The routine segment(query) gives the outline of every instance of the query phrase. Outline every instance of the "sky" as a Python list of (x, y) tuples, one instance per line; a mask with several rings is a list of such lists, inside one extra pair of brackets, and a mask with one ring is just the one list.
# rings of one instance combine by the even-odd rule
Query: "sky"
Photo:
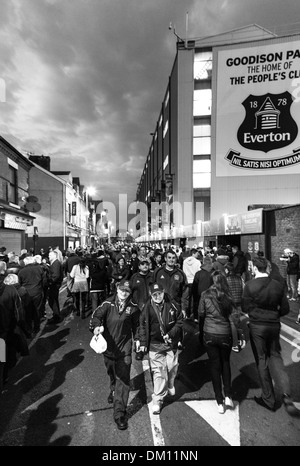
[[(82, 185), (97, 189), (93, 198), (118, 203), (118, 194), (127, 194), (129, 204), (135, 200), (137, 188), (148, 152), (166, 90), (176, 54), (176, 34), (183, 38), (187, 37), (193, 39), (216, 34), (255, 23), (273, 32), (295, 32), (300, 23), (300, 0), (66, 0), (0, 0), (0, 135), (20, 151), (40, 155), (50, 156), (52, 171), (71, 171), (73, 177), (79, 177)], [(171, 21), (174, 29), (168, 29)]]

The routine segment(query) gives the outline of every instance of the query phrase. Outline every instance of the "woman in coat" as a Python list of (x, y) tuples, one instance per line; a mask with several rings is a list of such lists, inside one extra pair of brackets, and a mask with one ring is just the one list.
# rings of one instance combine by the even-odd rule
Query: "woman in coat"
[(74, 265), (69, 276), (75, 280), (72, 287), (72, 293), (74, 293), (75, 300), (76, 314), (78, 317), (81, 313), (81, 318), (83, 319), (85, 318), (85, 314), (88, 295), (88, 287), (89, 269), (86, 263), (86, 259), (83, 257), (81, 257), (80, 262)]
[(199, 305), (199, 315), (201, 327), (203, 330), (203, 343), (206, 348), (209, 360), (212, 382), (219, 413), (222, 414), (225, 412), (225, 407), (234, 408), (232, 397), (230, 357), (232, 347), (236, 345), (236, 341), (233, 341), (232, 332), (232, 326), (238, 325), (238, 315), (236, 312), (232, 297), (230, 293), (226, 278), (221, 272), (216, 271), (212, 273), (213, 283), (207, 290), (202, 293)]

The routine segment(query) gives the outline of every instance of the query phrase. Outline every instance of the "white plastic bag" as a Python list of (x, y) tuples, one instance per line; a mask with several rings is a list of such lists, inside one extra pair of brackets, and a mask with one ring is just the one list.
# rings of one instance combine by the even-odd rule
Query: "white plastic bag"
[(106, 351), (107, 347), (107, 343), (105, 339), (102, 334), (98, 334), (100, 335), (94, 335), (91, 340), (90, 342), (90, 346), (96, 353), (100, 354)]

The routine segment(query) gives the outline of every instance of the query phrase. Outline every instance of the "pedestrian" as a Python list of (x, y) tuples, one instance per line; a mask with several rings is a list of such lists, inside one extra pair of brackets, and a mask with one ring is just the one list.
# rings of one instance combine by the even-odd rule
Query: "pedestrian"
[(226, 408), (233, 409), (231, 373), (230, 358), (232, 347), (237, 345), (237, 335), (233, 335), (232, 327), (238, 326), (239, 322), (232, 297), (230, 293), (226, 278), (219, 270), (212, 273), (213, 285), (203, 292), (200, 299), (199, 308), (199, 317), (201, 334), (208, 355), (213, 387), (219, 413), (223, 414)]
[(0, 339), (3, 339), (5, 343), (5, 357), (6, 361), (0, 360), (0, 392), (1, 394), (2, 388), (8, 377), (9, 370), (16, 365), (18, 353), (24, 356), (29, 354), (26, 338), (23, 333), (23, 329), (26, 329), (24, 310), (22, 306), (21, 299), (15, 287), (4, 283), (4, 277), (6, 268), (6, 264), (4, 261), (0, 261)]
[(20, 285), (18, 275), (13, 273), (9, 273), (4, 279), (3, 283), (9, 285), (13, 285), (17, 291), (21, 300), (22, 312), (22, 316), (23, 322), (22, 329), (26, 337), (29, 338), (32, 336), (31, 329), (32, 316), (31, 315), (31, 299), (29, 295), (28, 291), (25, 287)]
[(241, 305), (242, 303), (242, 299), (244, 284), (245, 284), (241, 276), (241, 275), (236, 274), (234, 271), (234, 267), (232, 262), (227, 262), (225, 265), (225, 271), (226, 277), (230, 292), (232, 296), (234, 304), (239, 314), (240, 315), (241, 315), (242, 309)]
[(0, 250), (0, 261), (5, 261), (3, 262), (8, 263), (9, 258), (8, 257), (7, 253), (4, 251), (6, 251), (6, 247), (1, 247)]
[(132, 348), (133, 340), (137, 340), (138, 336), (139, 317), (140, 312), (136, 304), (131, 301), (131, 291), (129, 281), (118, 282), (116, 293), (103, 302), (93, 313), (89, 325), (89, 330), (95, 335), (102, 333), (107, 343), (107, 350), (103, 353), (105, 366), (110, 380), (110, 392), (108, 398), (108, 403), (113, 403), (113, 416), (119, 430), (123, 430), (127, 429), (128, 425), (126, 414), (130, 388), (130, 374), (132, 359)]
[(13, 252), (9, 252), (7, 256), (8, 256), (7, 269), (7, 274), (11, 273), (15, 274), (19, 274), (18, 273), (21, 268), (19, 261), (19, 256), (18, 256)]
[(148, 352), (150, 367), (152, 373), (153, 379), (152, 410), (153, 414), (159, 414), (162, 408), (163, 402), (167, 395), (175, 396), (175, 388), (174, 384), (178, 369), (178, 361), (179, 353), (178, 344), (181, 340), (183, 321), (183, 317), (180, 309), (176, 302), (167, 295), (161, 285), (157, 283), (153, 283), (150, 287), (150, 299), (147, 300), (140, 317), (139, 341), (137, 347), (143, 352)]
[(101, 260), (99, 257), (95, 259), (89, 268), (90, 283), (89, 285), (90, 291), (89, 291), (91, 299), (92, 312), (106, 299), (108, 282), (109, 278), (108, 277), (108, 260), (103, 255)]
[(154, 256), (155, 264), (153, 270), (155, 271), (156, 268), (160, 268), (163, 264), (164, 262), (163, 255), (163, 251), (160, 249), (155, 249)]
[(224, 275), (226, 276), (225, 270), (225, 266), (229, 260), (229, 256), (226, 254), (226, 250), (222, 248), (220, 248), (216, 250), (216, 254), (214, 260), (213, 258), (213, 262), (212, 266), (215, 272), (216, 271), (220, 271)]
[(245, 272), (247, 268), (248, 264), (247, 265), (247, 260), (245, 257), (244, 252), (240, 250), (238, 246), (234, 245), (236, 246), (232, 246), (232, 252), (233, 256), (232, 260), (234, 267), (234, 273), (235, 273), (242, 276)]
[(177, 258), (176, 253), (172, 249), (168, 249), (165, 254), (165, 263), (162, 267), (158, 268), (154, 272), (154, 282), (159, 284), (172, 299), (175, 300), (183, 314), (186, 319), (189, 302), (189, 292), (187, 278), (184, 272), (180, 268), (176, 266)]
[(36, 263), (33, 256), (27, 256), (23, 258), (24, 263), (24, 267), (21, 268), (18, 274), (19, 280), (20, 285), (25, 287), (27, 289), (31, 299), (31, 312), (33, 327), (33, 332), (36, 333), (40, 330), (40, 326), (41, 320), (44, 316), (44, 286), (47, 278), (41, 265)]
[(192, 288), (193, 302), (193, 316), (195, 321), (199, 321), (198, 310), (200, 300), (202, 292), (206, 290), (213, 284), (212, 275), (213, 270), (212, 263), (212, 257), (208, 254), (203, 257), (203, 263), (199, 271), (195, 275), (193, 282)]
[(192, 248), (191, 251), (190, 256), (186, 257), (183, 261), (182, 269), (186, 276), (187, 277), (189, 294), (189, 301), (187, 311), (187, 318), (193, 317), (193, 308), (192, 310), (193, 305), (192, 300), (193, 302), (193, 296), (192, 292), (193, 282), (195, 275), (201, 268), (201, 263), (199, 259), (199, 254), (197, 248)]
[(59, 291), (63, 281), (63, 268), (62, 264), (58, 258), (57, 250), (51, 250), (49, 253), (49, 260), (50, 264), (49, 269), (49, 276), (48, 281), (49, 285), (48, 290), (48, 304), (51, 309), (53, 314), (52, 318), (48, 319), (47, 324), (56, 324), (60, 322), (61, 318), (60, 312), (59, 295)]
[(249, 321), (250, 341), (258, 372), (261, 388), (261, 397), (254, 397), (254, 401), (261, 406), (271, 411), (276, 411), (275, 400), (275, 394), (271, 374), (271, 369), (280, 385), (280, 389), (283, 403), (288, 413), (291, 414), (296, 411), (291, 398), (291, 390), (289, 378), (284, 368), (281, 352), (280, 341), (280, 318), (289, 313), (289, 305), (285, 290), (284, 284), (269, 277), (266, 271), (268, 265), (267, 260), (263, 257), (255, 257), (253, 260), (253, 270), (255, 278), (246, 283), (243, 291), (242, 306), (243, 312), (248, 315)]
[(130, 274), (130, 269), (125, 262), (125, 261), (124, 257), (120, 254), (118, 256), (117, 254), (115, 265), (114, 263), (112, 272), (111, 276), (112, 278), (111, 287), (111, 292), (115, 294), (117, 284), (125, 280), (129, 280)]
[(149, 288), (153, 281), (153, 271), (149, 269), (151, 268), (151, 263), (149, 258), (139, 257), (139, 271), (132, 276), (130, 280), (130, 285), (132, 292), (132, 299), (138, 306), (141, 312), (146, 302), (149, 297)]
[(298, 299), (298, 285), (299, 263), (299, 255), (292, 250), (290, 249), (286, 249), (285, 252), (287, 255), (287, 277), (288, 297), (290, 301), (297, 301)]
[(87, 308), (88, 296), (89, 287), (88, 284), (89, 272), (89, 268), (86, 263), (86, 257), (82, 256), (79, 263), (74, 265), (72, 269), (70, 274), (70, 278), (74, 280), (72, 287), (72, 293), (74, 294), (74, 298), (76, 313), (77, 316), (81, 316), (82, 319), (84, 319)]
[(137, 251), (136, 249), (132, 249), (131, 254), (129, 265), (130, 271), (131, 276), (138, 272), (139, 270), (139, 261)]

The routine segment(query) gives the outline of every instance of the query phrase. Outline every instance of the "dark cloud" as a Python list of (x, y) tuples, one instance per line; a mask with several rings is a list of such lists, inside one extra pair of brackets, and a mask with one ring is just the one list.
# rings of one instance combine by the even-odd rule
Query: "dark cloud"
[(71, 170), (73, 176), (79, 176), (82, 184), (95, 186), (103, 199), (116, 201), (119, 193), (127, 193), (130, 202), (135, 198), (136, 190), (149, 148), (151, 140), (150, 134), (154, 129), (167, 86), (176, 52), (176, 37), (168, 27), (171, 20), (178, 35), (185, 38), (186, 14), (188, 10), (188, 37), (194, 38), (215, 34), (254, 23), (273, 30), (280, 24), (292, 22), (298, 19), (298, 0), (206, 0), (97, 0), (0, 0), (0, 51), (1, 55), (0, 76), (6, 83), (6, 102), (1, 104), (1, 134), (19, 149), (51, 156), (52, 170)]

